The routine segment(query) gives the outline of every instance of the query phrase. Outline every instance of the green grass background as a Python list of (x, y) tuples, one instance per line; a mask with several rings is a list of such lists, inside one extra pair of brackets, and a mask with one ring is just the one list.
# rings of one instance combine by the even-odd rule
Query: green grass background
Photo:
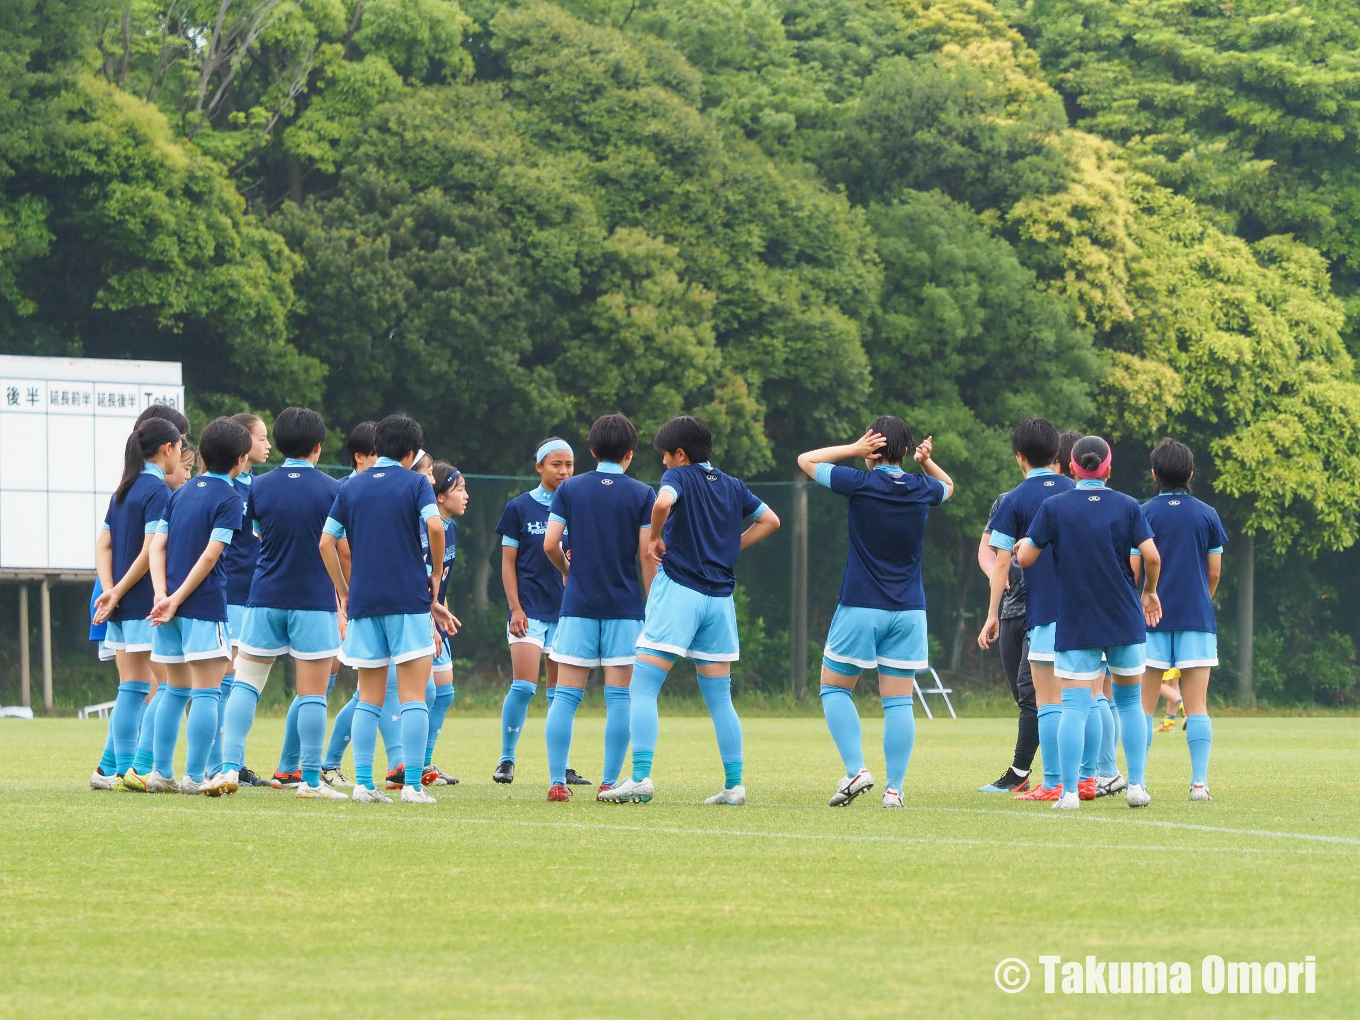
[[(223, 800), (91, 793), (84, 783), (104, 743), (104, 723), (72, 720), (0, 721), (0, 1017), (397, 1017), (971, 1017), (1355, 1017), (1360, 1009), (1360, 795), (1357, 719), (1217, 719), (1209, 805), (1187, 802), (1188, 758), (1182, 732), (1156, 738), (1150, 771), (1153, 805), (1134, 813), (1118, 798), (1086, 804), (1076, 818), (974, 791), (1006, 764), (1014, 725), (1002, 720), (919, 721), (905, 812), (881, 811), (882, 760), (878, 719), (865, 711), (865, 744), (880, 787), (845, 811), (824, 806), (842, 769), (819, 719), (754, 717), (746, 720), (747, 808), (706, 808), (699, 802), (722, 784), (708, 719), (664, 714), (651, 805), (598, 805), (584, 787), (570, 804), (547, 804), (541, 715), (530, 718), (513, 787), (491, 784), (500, 735), (494, 719), (452, 714), (436, 760), (464, 780), (430, 808), (298, 802), (289, 794), (253, 789)], [(1037, 956), (1191, 962), (1196, 992), (1188, 997), (1044, 996)], [(1211, 951), (1232, 960), (1317, 960), (1314, 996), (1208, 996), (1199, 989), (1199, 960)], [(603, 719), (580, 719), (572, 764), (598, 781)], [(252, 732), (248, 762), (263, 773), (274, 766), (283, 724), (265, 717)], [(997, 991), (992, 971), (1008, 955), (1026, 960), (1036, 980), (1018, 996)]]

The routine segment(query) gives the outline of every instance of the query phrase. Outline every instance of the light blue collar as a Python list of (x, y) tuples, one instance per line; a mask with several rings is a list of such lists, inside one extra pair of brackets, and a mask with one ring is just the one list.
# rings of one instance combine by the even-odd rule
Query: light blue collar
[(253, 479), (252, 469), (248, 469), (247, 471), (241, 473), (235, 480), (238, 481), (247, 486), (251, 486)]
[(377, 467), (402, 467), (400, 462), (388, 457), (383, 456), (378, 458), (374, 466)]
[(1044, 476), (1056, 475), (1056, 472), (1048, 468), (1033, 468), (1027, 472), (1026, 479)]
[(1189, 491), (1182, 489), (1175, 489), (1173, 490), (1165, 490), (1158, 495), (1189, 495)]
[(880, 471), (893, 475), (899, 475), (905, 473), (903, 468), (897, 465), (881, 464), (875, 466), (873, 470)]
[(698, 466), (706, 470), (713, 470), (712, 462), (700, 462)]
[(313, 468), (314, 466), (311, 462), (307, 460), (290, 457), (284, 460), (282, 467), (294, 467)]
[(548, 490), (541, 484), (530, 492), (531, 497), (543, 506), (550, 506), (553, 499), (554, 493)]
[(1102, 489), (1106, 488), (1105, 483), (1099, 479), (1081, 479), (1076, 482), (1076, 488), (1081, 489)]
[(352, 478), (357, 476), (359, 472), (356, 470), (352, 469), (351, 474), (347, 477)]
[(154, 474), (159, 480), (164, 480), (166, 472), (157, 465), (147, 462), (143, 466), (142, 473), (147, 473)]
[(206, 476), (209, 477), (223, 480), (230, 484), (233, 480), (230, 475), (223, 473), (205, 472)]
[(615, 462), (605, 461), (598, 461), (596, 470), (601, 473), (612, 474), (624, 474), (624, 469), (621, 464)]

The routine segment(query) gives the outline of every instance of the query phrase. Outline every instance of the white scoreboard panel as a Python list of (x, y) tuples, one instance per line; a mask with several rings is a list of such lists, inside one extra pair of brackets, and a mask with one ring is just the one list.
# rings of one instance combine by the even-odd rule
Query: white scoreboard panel
[(0, 568), (94, 569), (94, 543), (112, 493), (121, 477), (123, 450), (135, 418), (147, 406), (159, 402), (184, 410), (181, 363), (10, 356), (0, 356)]

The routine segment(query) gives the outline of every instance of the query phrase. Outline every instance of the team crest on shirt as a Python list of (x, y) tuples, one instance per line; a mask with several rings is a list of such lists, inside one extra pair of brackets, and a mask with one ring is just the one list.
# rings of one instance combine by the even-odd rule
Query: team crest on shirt
[(1088, 501), (1096, 502), (1100, 501), (1100, 497), (1096, 495), (1088, 496)]
[(529, 522), (526, 526), (527, 533), (537, 536), (542, 536), (546, 534), (547, 528), (546, 522)]
[(206, 482), (204, 481), (200, 481), (197, 483), (197, 487), (201, 488), (206, 487)]
[(1168, 506), (1177, 506), (1181, 505), (1181, 500), (1172, 500), (1168, 502)]
[(718, 480), (718, 476), (715, 474), (706, 474), (706, 479), (710, 482), (715, 482)]
[(374, 475), (375, 478), (380, 478), (385, 477), (385, 472), (379, 472)]
[(1051, 487), (1055, 485), (1055, 482), (1052, 480), (1048, 480), (1043, 483), (1045, 487)]
[(296, 479), (302, 476), (297, 472), (291, 472), (286, 476), (291, 479)]
[(605, 478), (601, 480), (602, 484), (607, 486), (613, 484), (612, 479)]

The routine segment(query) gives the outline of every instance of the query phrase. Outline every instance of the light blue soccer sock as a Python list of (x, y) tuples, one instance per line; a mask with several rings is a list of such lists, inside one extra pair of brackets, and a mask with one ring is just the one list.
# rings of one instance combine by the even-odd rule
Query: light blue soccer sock
[(630, 685), (630, 734), (632, 746), (632, 781), (639, 782), (651, 776), (655, 748), (659, 733), (658, 697), (669, 671), (651, 663), (635, 660)]
[[(1131, 684), (1116, 684), (1112, 685), (1115, 708), (1119, 715), (1123, 734), (1150, 735), (1151, 716), (1144, 713), (1141, 702), (1141, 685), (1137, 683)], [(1130, 785), (1146, 786), (1145, 773), (1150, 737), (1146, 742), (1135, 739), (1123, 742), (1128, 773), (1127, 780)]]
[(1187, 715), (1185, 732), (1192, 765), (1192, 783), (1207, 784), (1207, 774), (1212, 744), (1212, 726), (1210, 718), (1207, 714)]
[(319, 786), (323, 749), (326, 732), (326, 697), (319, 695), (300, 696), (297, 717), (297, 725), (300, 743), (300, 765), (303, 781), (313, 787)]
[(1092, 705), (1087, 717), (1079, 779), (1083, 781), (1095, 777), (1102, 745), (1103, 733), (1102, 718), (1098, 708), (1098, 699), (1093, 697)]
[(400, 703), (400, 724), (403, 748), (411, 748), (413, 753), (406, 755), (404, 774), (405, 785), (420, 787), (423, 771), (423, 762), (417, 749), (425, 748), (428, 739), (430, 719), (429, 706), (422, 700)]
[(154, 737), (156, 730), (155, 723), (159, 708), (166, 698), (169, 687), (168, 683), (161, 683), (158, 687), (157, 691), (145, 708), (139, 731), (137, 750), (132, 767), (140, 775), (147, 775), (154, 768)]
[(106, 736), (106, 743), (99, 764), (100, 773), (107, 776), (118, 774), (114, 738), (114, 720), (116, 713), (116, 709), (110, 711)]
[(913, 700), (911, 696), (890, 696), (882, 698), (884, 717), (883, 747), (885, 758), (887, 787), (901, 794), (914, 745), (915, 725), (913, 710)]
[(333, 691), (337, 680), (337, 673), (333, 673), (329, 675), (326, 696), (328, 699)]
[(554, 700), (557, 690), (556, 685), (545, 687), (545, 693), (548, 704), (550, 708)]
[(502, 745), (501, 760), (515, 761), (515, 753), (521, 733), (526, 721), (528, 708), (536, 691), (536, 683), (526, 680), (514, 679), (506, 695), (502, 707)]
[(559, 686), (556, 697), (550, 706), (545, 724), (545, 736), (551, 785), (565, 785), (566, 779), (565, 775), (568, 763), (574, 725), (574, 716), (584, 696), (584, 690)]
[(352, 733), (352, 744), (356, 785), (371, 789), (375, 788), (373, 770), (380, 716), (382, 712), (381, 706), (360, 701), (353, 712)]
[(844, 762), (845, 776), (853, 778), (864, 766), (861, 722), (850, 690), (836, 686), (823, 684), (820, 688), (820, 698), (824, 716), (834, 742)]
[(424, 699), (427, 706), (427, 710), (432, 709), (436, 695), (436, 685), (432, 674), (431, 677), (427, 680), (427, 684)]
[(290, 775), (300, 771), (300, 760), (301, 748), (297, 725), (297, 715), (300, 705), (300, 696), (295, 695), (290, 704), (286, 714), (283, 741), (277, 771), (280, 775)]
[(225, 715), (228, 700), (235, 681), (235, 673), (230, 673), (224, 677), (220, 687), (220, 696), (217, 703), (218, 707), (218, 721), (213, 743), (210, 749), (207, 763), (206, 774), (211, 777), (219, 773), (223, 766)]
[(386, 689), (379, 724), (379, 728), (383, 741), (387, 760), (386, 767), (389, 772), (398, 767), (405, 765), (405, 758), (401, 726), (401, 703), (398, 692), (396, 668), (392, 665), (389, 669)]
[(221, 692), (220, 685), (209, 688), (192, 689), (186, 729), (186, 775), (195, 782), (203, 783), (209, 753), (216, 738), (219, 714), (218, 710)]
[(743, 730), (731, 699), (731, 675), (718, 677), (697, 676), (698, 686), (713, 723), (719, 751), (725, 774), (725, 788), (730, 789), (741, 785), (743, 768)]
[(250, 683), (241, 682), (234, 685), (229, 696), (224, 699), (227, 703), (223, 713), (224, 721), (223, 753), (222, 769), (239, 771), (244, 767), (244, 751), (248, 735), (253, 725), (260, 694)]
[(116, 703), (111, 715), (109, 728), (114, 750), (114, 767), (116, 774), (121, 775), (131, 767), (136, 754), (138, 739), (139, 706), (145, 704), (145, 699), (150, 690), (150, 682), (131, 681), (119, 683)]
[(429, 710), (428, 733), (425, 748), (424, 767), (432, 766), (434, 750), (444, 724), (447, 712), (455, 699), (455, 685), (451, 682), (435, 685), (433, 703)]
[(1095, 706), (1100, 715), (1102, 739), (1097, 771), (1100, 776), (1112, 777), (1118, 774), (1116, 753), (1117, 743), (1117, 731), (1116, 718), (1108, 698), (1102, 693), (1095, 698)]
[(323, 769), (339, 768), (346, 749), (350, 743), (353, 715), (359, 703), (357, 688), (355, 693), (338, 712), (333, 725), (330, 738), (324, 756)]
[(1062, 690), (1062, 708), (1058, 731), (1059, 759), (1063, 793), (1076, 793), (1085, 741), (1087, 723), (1092, 701), (1091, 690), (1087, 687), (1071, 687)]
[(631, 700), (628, 687), (607, 686), (603, 688), (606, 710), (606, 716), (604, 740), (605, 744), (602, 783), (611, 787), (617, 784), (629, 744), (630, 732)]
[(1053, 789), (1059, 786), (1061, 782), (1059, 747), (1058, 735), (1062, 709), (1061, 704), (1050, 704), (1037, 707), (1037, 722), (1041, 753), (1043, 777), (1042, 784), (1044, 788)]
[(180, 726), (191, 697), (191, 689), (187, 687), (177, 687), (166, 684), (166, 695), (157, 710), (155, 722), (154, 753), (154, 768), (165, 778), (173, 778), (173, 764)]

